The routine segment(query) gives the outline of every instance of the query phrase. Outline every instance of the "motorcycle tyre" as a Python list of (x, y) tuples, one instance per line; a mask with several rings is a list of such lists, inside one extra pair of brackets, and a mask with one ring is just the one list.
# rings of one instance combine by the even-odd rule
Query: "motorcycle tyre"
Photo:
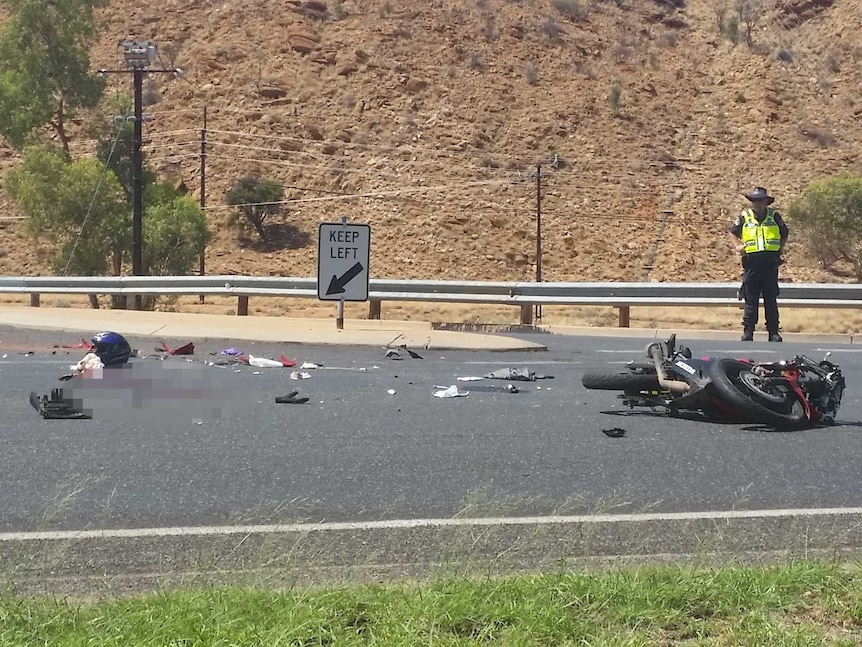
[(647, 391), (657, 391), (662, 390), (656, 374), (616, 373), (607, 374), (599, 373), (585, 373), (582, 378), (583, 386), (588, 389), (632, 392)]
[(743, 392), (734, 383), (728, 375), (738, 374), (741, 368), (750, 369), (750, 364), (738, 360), (727, 358), (721, 358), (710, 366), (710, 376), (712, 385), (719, 397), (739, 410), (743, 417), (749, 418), (753, 422), (764, 424), (777, 429), (798, 429), (805, 425), (807, 420), (804, 406), (796, 394), (789, 394), (788, 400), (793, 399), (788, 413), (779, 412), (772, 408), (774, 404), (758, 398), (756, 393), (747, 390)]

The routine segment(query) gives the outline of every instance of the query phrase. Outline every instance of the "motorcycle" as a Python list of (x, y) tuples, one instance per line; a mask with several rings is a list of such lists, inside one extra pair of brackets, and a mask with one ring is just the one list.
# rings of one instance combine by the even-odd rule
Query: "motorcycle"
[(721, 357), (694, 358), (689, 348), (677, 344), (675, 333), (662, 342), (651, 342), (646, 349), (647, 362), (630, 362), (625, 373), (585, 373), (582, 378), (582, 385), (588, 389), (619, 391), (623, 404), (629, 407), (663, 408), (670, 416), (679, 416), (681, 411), (695, 411), (712, 421), (757, 423), (782, 431), (834, 423), (845, 388), (845, 381), (838, 365), (829, 360), (830, 352), (819, 362), (798, 354), (793, 359), (767, 362)]

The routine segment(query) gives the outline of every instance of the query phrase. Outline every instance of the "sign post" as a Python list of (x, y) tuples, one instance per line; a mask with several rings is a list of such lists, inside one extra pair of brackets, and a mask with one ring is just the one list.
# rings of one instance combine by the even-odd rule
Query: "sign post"
[(343, 329), (344, 301), (367, 301), (369, 292), (370, 242), (371, 233), (369, 224), (347, 223), (347, 216), (340, 216), (340, 223), (320, 223), (318, 241), (318, 268), (317, 287), (319, 300), (338, 300), (337, 321), (337, 329)]

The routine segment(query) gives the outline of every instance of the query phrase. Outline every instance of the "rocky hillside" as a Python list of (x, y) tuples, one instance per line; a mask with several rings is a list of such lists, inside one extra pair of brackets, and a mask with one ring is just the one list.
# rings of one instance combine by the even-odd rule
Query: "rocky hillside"
[[(339, 0), (163, 0), (158, 4), (113, 0), (101, 13), (104, 34), (90, 56), (94, 68), (124, 66), (118, 40), (151, 39), (160, 46), (160, 67), (186, 69), (180, 80), (156, 73), (145, 82), (146, 152), (151, 165), (200, 196), (200, 141), (206, 109), (206, 208), (216, 238), (206, 255), (207, 273), (315, 276), (317, 223), (342, 216), (372, 225), (372, 277), (531, 280), (536, 276), (537, 165), (541, 164), (542, 267), (544, 280), (732, 280), (740, 272), (723, 231), (745, 202), (740, 193), (762, 183), (776, 196), (779, 209), (815, 179), (847, 169), (862, 172), (862, 42), (862, 5), (856, 0), (765, 0), (756, 6), (749, 45), (744, 20), (734, 43), (732, 24), (738, 3), (723, 0)], [(270, 223), (271, 242), (265, 244), (230, 229), (224, 195), (232, 180), (250, 173), (277, 180), (286, 187), (285, 213)], [(0, 235), (0, 274), (44, 274), (48, 250), (44, 242), (35, 254), (13, 206), (4, 198)], [(782, 279), (798, 281), (846, 280), (822, 272), (797, 239), (792, 239)], [(112, 75), (107, 92), (130, 93), (130, 75)], [(76, 155), (92, 154), (92, 144), (81, 136), (74, 142)], [(16, 164), (16, 153), (3, 147), (2, 168)]]

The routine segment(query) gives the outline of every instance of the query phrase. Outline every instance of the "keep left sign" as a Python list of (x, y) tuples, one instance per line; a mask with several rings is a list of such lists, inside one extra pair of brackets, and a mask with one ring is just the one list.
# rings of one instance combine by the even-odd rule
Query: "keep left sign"
[(317, 282), (318, 298), (322, 300), (367, 301), (369, 292), (370, 242), (371, 232), (369, 224), (343, 223), (320, 223), (318, 242), (318, 271)]

